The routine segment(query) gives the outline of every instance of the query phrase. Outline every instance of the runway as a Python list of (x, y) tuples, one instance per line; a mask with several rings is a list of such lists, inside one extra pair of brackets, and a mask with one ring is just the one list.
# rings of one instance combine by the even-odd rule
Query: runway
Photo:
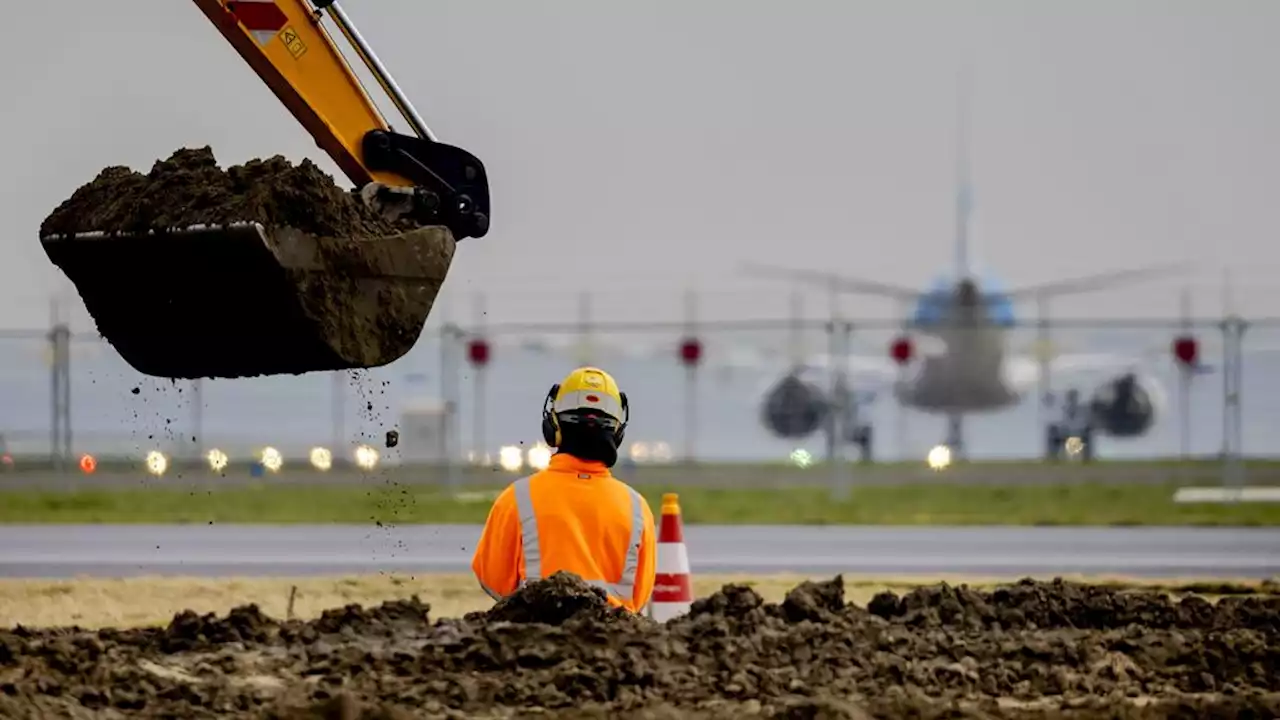
[[(834, 479), (829, 471), (784, 464), (701, 464), (690, 467), (682, 464), (636, 465), (623, 462), (613, 469), (619, 477), (638, 486), (737, 488), (822, 487), (836, 481), (853, 486), (899, 485), (916, 483), (977, 485), (1132, 484), (1175, 484), (1181, 486), (1211, 486), (1223, 484), (1223, 466), (1218, 462), (1176, 463), (1144, 462), (1063, 463), (1058, 464), (1031, 461), (1019, 463), (994, 463), (978, 462), (950, 467), (942, 476), (924, 463), (905, 465), (850, 465), (846, 472)], [(173, 468), (162, 478), (153, 477), (138, 468), (102, 468), (87, 476), (74, 467), (65, 473), (33, 468), (0, 473), (0, 490), (44, 491), (177, 489), (207, 491), (268, 483), (274, 486), (349, 486), (373, 488), (400, 485), (476, 490), (499, 489), (528, 471), (496, 472), (490, 467), (462, 467), (453, 474), (438, 466), (384, 466), (368, 473), (346, 468), (323, 472), (294, 464), (266, 477), (255, 477), (244, 467), (234, 467), (222, 473), (211, 472), (204, 466)], [(1242, 483), (1250, 485), (1280, 485), (1280, 462), (1246, 462)]]
[[(960, 574), (994, 576), (1098, 574), (1156, 577), (1217, 577), (1262, 578), (1280, 576), (1280, 529), (1164, 528), (923, 528), (753, 526), (687, 526), (686, 537), (693, 572), (914, 575)], [(478, 525), (350, 526), (0, 525), (0, 577), (119, 577), (144, 575), (231, 576), (302, 576), (377, 573), (468, 572)]]

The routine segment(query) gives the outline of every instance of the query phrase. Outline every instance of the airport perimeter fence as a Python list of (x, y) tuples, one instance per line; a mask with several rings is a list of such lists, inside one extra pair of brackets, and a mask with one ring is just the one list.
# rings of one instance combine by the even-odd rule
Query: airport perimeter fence
[[(203, 463), (215, 451), (233, 463), (261, 462), (265, 450), (290, 468), (308, 466), (317, 447), (339, 465), (371, 452), (380, 465), (528, 466), (546, 459), (539, 435), (539, 412), (549, 386), (578, 364), (598, 364), (613, 373), (630, 397), (634, 414), (621, 452), (625, 466), (748, 463), (791, 469), (821, 466), (827, 458), (922, 467), (950, 439), (947, 417), (905, 405), (946, 401), (996, 406), (963, 417), (963, 454), (974, 460), (1042, 461), (1053, 447), (1064, 451), (1059, 461), (1167, 458), (1272, 457), (1280, 443), (1280, 321), (1058, 320), (1045, 325), (1013, 324), (993, 344), (989, 329), (955, 328), (947, 338), (933, 337), (890, 320), (793, 320), (782, 318), (743, 321), (431, 325), (409, 355), (386, 367), (368, 371), (202, 382), (158, 380), (135, 373), (97, 333), (0, 332), (0, 451), (16, 463), (52, 462), (74, 473), (80, 458), (139, 465), (150, 452), (174, 462)], [(1131, 374), (1138, 379), (1137, 412), (1115, 412), (1114, 428), (1081, 432), (1063, 427), (1051, 444), (1051, 425), (1064, 425), (1067, 391), (1076, 390), (1082, 403), (1117, 408), (1115, 381)], [(1193, 373), (1175, 357), (1183, 336), (1196, 340)], [(971, 358), (963, 369), (943, 358), (949, 350)], [(399, 431), (399, 445), (386, 447), (387, 430)], [(786, 395), (780, 402), (779, 384), (792, 375)], [(1149, 427), (1142, 420), (1143, 402), (1150, 402)]]

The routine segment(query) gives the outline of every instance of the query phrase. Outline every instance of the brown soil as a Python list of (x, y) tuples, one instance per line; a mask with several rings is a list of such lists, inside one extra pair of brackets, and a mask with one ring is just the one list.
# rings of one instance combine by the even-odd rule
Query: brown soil
[[(72, 279), (101, 332), (133, 366), (145, 373), (171, 377), (224, 377), (378, 366), (399, 358), (415, 344), (453, 259), (454, 240), (447, 229), (389, 222), (307, 159), (296, 166), (280, 156), (220, 169), (210, 147), (179, 150), (144, 174), (122, 167), (108, 167), (56, 208), (42, 223), (40, 233), (51, 259)], [(264, 227), (265, 242), (252, 230), (174, 235), (174, 228), (257, 222)], [(66, 240), (69, 234), (92, 232), (131, 238)]]
[(165, 160), (156, 162), (146, 175), (123, 166), (108, 167), (59, 206), (42, 222), (40, 236), (96, 231), (139, 232), (204, 223), (219, 224), (240, 221), (256, 221), (271, 227), (289, 227), (320, 236), (334, 237), (391, 235), (414, 227), (389, 223), (351, 194), (338, 187), (332, 178), (307, 158), (295, 166), (282, 156), (254, 160), (222, 170), (210, 147), (178, 150)]
[(923, 587), (901, 596), (883, 592), (864, 607), (846, 604), (842, 579), (797, 585), (780, 604), (765, 603), (751, 588), (735, 584), (695, 603), (690, 614), (663, 625), (607, 607), (600, 595), (570, 576), (559, 575), (531, 586), (489, 612), (432, 621), (428, 606), (414, 599), (331, 610), (316, 620), (280, 622), (249, 605), (222, 617), (181, 613), (165, 628), (89, 631), (66, 629), (0, 631), (0, 715), (7, 717), (259, 717), (270, 718), (549, 717), (572, 718), (840, 718), (895, 717), (1052, 718), (1275, 717), (1280, 715), (1280, 598), (1265, 595), (1225, 597), (1217, 602), (1069, 583), (1026, 581), (987, 592), (943, 585)]

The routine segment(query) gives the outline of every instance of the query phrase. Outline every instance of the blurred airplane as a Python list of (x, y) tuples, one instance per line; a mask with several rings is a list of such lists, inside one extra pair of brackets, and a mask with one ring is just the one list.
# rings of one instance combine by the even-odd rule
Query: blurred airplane
[[(1113, 373), (1093, 394), (1088, 404), (1091, 430), (1118, 437), (1136, 437), (1146, 433), (1163, 404), (1164, 390), (1138, 367), (1150, 361), (1145, 357), (1102, 354), (1068, 354), (1046, 358), (1010, 352), (1006, 332), (1019, 323), (1014, 303), (1027, 300), (1039, 302), (1068, 295), (1092, 292), (1169, 273), (1178, 267), (1169, 265), (1116, 271), (1005, 290), (993, 276), (976, 273), (970, 261), (969, 221), (972, 209), (963, 100), (961, 96), (958, 129), (954, 253), (952, 270), (924, 291), (820, 271), (744, 265), (747, 274), (816, 283), (835, 293), (851, 293), (886, 297), (914, 306), (903, 331), (883, 358), (849, 355), (833, 366), (829, 354), (814, 355), (793, 368), (766, 394), (763, 417), (766, 427), (779, 437), (803, 438), (820, 428), (830, 403), (812, 375), (817, 371), (878, 377), (892, 385), (892, 394), (903, 406), (947, 417), (948, 429), (944, 443), (955, 457), (964, 458), (963, 420), (966, 414), (996, 412), (1016, 405), (1041, 381), (1042, 367), (1055, 378), (1082, 374)], [(863, 445), (864, 458), (870, 455), (870, 428), (847, 428), (848, 440)], [(1063, 433), (1059, 423), (1046, 428), (1046, 439), (1052, 446)]]

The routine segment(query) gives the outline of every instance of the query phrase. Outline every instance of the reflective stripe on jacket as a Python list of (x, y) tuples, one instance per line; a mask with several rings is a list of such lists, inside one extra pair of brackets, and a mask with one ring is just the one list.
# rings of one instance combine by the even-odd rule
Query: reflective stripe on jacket
[(611, 603), (638, 612), (648, 603), (654, 587), (656, 536), (653, 514), (643, 496), (612, 475), (602, 463), (583, 461), (563, 453), (554, 454), (547, 469), (510, 484), (494, 502), (475, 553), (472, 568), (483, 589), (495, 599), (503, 598), (528, 582), (548, 577), (560, 570), (571, 572), (607, 592)]

